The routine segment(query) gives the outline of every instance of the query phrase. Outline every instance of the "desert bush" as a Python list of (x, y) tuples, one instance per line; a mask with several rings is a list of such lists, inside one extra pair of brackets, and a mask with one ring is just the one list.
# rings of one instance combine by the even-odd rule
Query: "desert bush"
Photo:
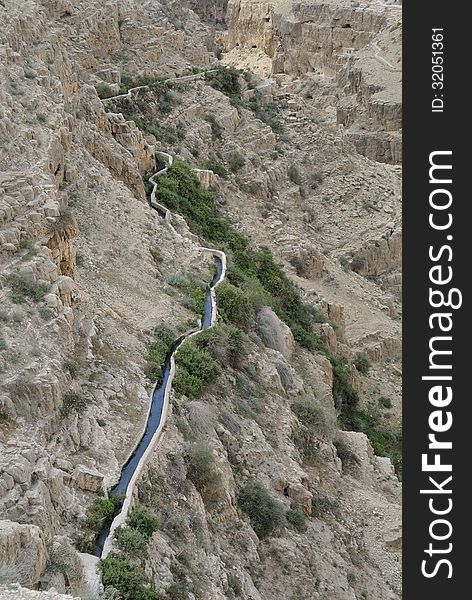
[(129, 555), (135, 558), (144, 559), (148, 556), (147, 547), (147, 538), (138, 530), (127, 526), (123, 526), (116, 529), (115, 534), (115, 538), (118, 548), (122, 551), (124, 555)]
[(314, 429), (299, 425), (292, 428), (291, 438), (295, 445), (298, 449), (304, 461), (311, 463), (315, 463), (317, 456), (317, 452), (319, 437)]
[(42, 300), (48, 291), (48, 287), (45, 285), (30, 281), (19, 275), (11, 275), (8, 279), (11, 289), (11, 298), (14, 303), (24, 303), (28, 299), (34, 302), (38, 302)]
[(80, 414), (84, 412), (87, 408), (89, 401), (83, 396), (75, 391), (69, 390), (64, 394), (63, 404), (61, 408), (61, 414), (66, 417), (70, 415), (73, 412)]
[(229, 167), (232, 173), (236, 173), (238, 171), (244, 166), (246, 161), (245, 160), (244, 156), (237, 152), (236, 152), (232, 154), (231, 155), (228, 160)]
[(6, 341), (4, 337), (0, 335), (0, 351), (2, 351), (6, 350), (8, 346)]
[(261, 92), (256, 89), (252, 99), (247, 102), (246, 107), (253, 112), (255, 116), (271, 128), (275, 134), (280, 134), (283, 132), (283, 127), (278, 118), (279, 109), (275, 103), (265, 103), (261, 102)]
[(71, 359), (66, 359), (63, 364), (63, 366), (69, 373), (72, 379), (76, 378), (79, 372), (79, 365), (75, 360)]
[(71, 212), (68, 208), (65, 208), (60, 211), (58, 218), (54, 221), (49, 223), (48, 226), (49, 231), (63, 231), (69, 228), (74, 224), (75, 220)]
[(170, 351), (173, 343), (177, 336), (175, 330), (163, 324), (159, 324), (154, 330), (154, 340), (150, 346), (146, 358), (147, 363), (146, 368), (146, 376), (152, 381), (160, 381), (163, 374), (163, 368), (167, 355)]
[(299, 532), (304, 532), (306, 529), (306, 518), (302, 512), (295, 508), (290, 508), (286, 513), (286, 520)]
[(226, 180), (228, 173), (225, 167), (221, 161), (213, 154), (208, 157), (208, 158), (203, 164), (203, 168), (212, 171), (216, 174)]
[(124, 497), (120, 495), (121, 496), (112, 496), (108, 499), (102, 498), (96, 498), (94, 502), (88, 511), (85, 527), (90, 531), (98, 534), (104, 528), (110, 525), (123, 504)]
[(111, 97), (115, 95), (115, 93), (112, 89), (107, 83), (103, 82), (104, 83), (99, 83), (95, 85), (95, 89), (99, 98), (103, 99)]
[(204, 312), (205, 301), (206, 291), (201, 285), (194, 281), (190, 287), (186, 295), (182, 300), (182, 304), (197, 314), (201, 316)]
[(228, 573), (227, 576), (228, 586), (235, 596), (238, 597), (242, 595), (243, 588), (241, 582), (238, 577), (231, 573)]
[(354, 360), (354, 364), (357, 370), (361, 373), (367, 375), (371, 367), (371, 363), (366, 355), (361, 353), (357, 353)]
[(187, 474), (188, 479), (193, 483), (202, 496), (205, 501), (215, 500), (221, 491), (221, 475), (216, 465), (215, 459), (210, 447), (203, 443), (199, 442), (191, 445), (186, 454)]
[(388, 397), (387, 397), (381, 396), (378, 401), (381, 406), (388, 409), (392, 408), (392, 400)]
[(158, 530), (160, 526), (159, 519), (152, 514), (145, 506), (138, 504), (131, 511), (127, 521), (128, 526), (141, 534), (144, 538), (146, 540), (150, 539), (154, 532)]
[(240, 289), (227, 282), (222, 282), (216, 290), (217, 298), (218, 311), (221, 318), (224, 322), (230, 323), (247, 332), (253, 321), (253, 311), (248, 296)]
[(339, 411), (351, 408), (357, 405), (359, 398), (358, 393), (349, 382), (350, 372), (349, 368), (345, 360), (341, 357), (329, 356), (333, 373), (333, 395), (336, 407)]
[(314, 516), (321, 517), (326, 514), (330, 514), (338, 518), (340, 517), (340, 504), (338, 499), (318, 492), (313, 494), (312, 501), (312, 515)]
[(297, 256), (290, 258), (290, 263), (295, 269), (298, 276), (301, 277), (305, 278), (309, 275), (308, 270), (307, 263), (301, 258)]
[(297, 167), (295, 165), (291, 165), (288, 169), (287, 173), (289, 180), (293, 183), (297, 185), (301, 185), (302, 181), (302, 179)]
[(296, 400), (291, 404), (291, 408), (301, 424), (305, 427), (310, 429), (316, 432), (320, 435), (329, 436), (334, 432), (334, 428), (335, 421), (334, 416), (330, 415), (327, 409), (322, 406), (316, 399), (309, 397), (304, 397)]
[(262, 484), (253, 480), (245, 484), (238, 494), (238, 503), (240, 507), (248, 516), (255, 532), (260, 539), (276, 534), (281, 528), (285, 522), (284, 509), (282, 504), (272, 496)]
[(366, 261), (364, 257), (360, 256), (355, 256), (352, 260), (350, 264), (351, 268), (354, 272), (358, 273), (363, 270), (366, 264)]
[(241, 99), (241, 88), (239, 78), (241, 73), (236, 68), (219, 65), (214, 72), (205, 72), (205, 80), (209, 82), (212, 87), (228, 96), (230, 99), (237, 100)]
[(122, 600), (158, 600), (158, 596), (154, 588), (148, 584), (143, 570), (132, 564), (127, 560), (111, 555), (100, 562), (100, 566), (102, 573), (102, 581), (105, 588), (112, 587), (118, 591)]
[(161, 250), (157, 247), (152, 247), (150, 250), (151, 255), (153, 258), (156, 264), (162, 264), (164, 259)]
[(204, 350), (224, 368), (229, 364), (232, 367), (237, 369), (241, 368), (242, 362), (246, 356), (245, 337), (244, 333), (240, 330), (234, 327), (226, 325), (218, 325), (212, 328), (204, 330), (196, 339), (196, 343), (200, 349)]
[(394, 465), (397, 474), (401, 479), (402, 473), (402, 434), (401, 427), (393, 426), (387, 426), (383, 421), (377, 410), (372, 409), (368, 410), (360, 410), (355, 408), (351, 408), (341, 413), (341, 421), (345, 429), (365, 433), (369, 439), (376, 455), (389, 457)]
[(174, 381), (174, 388), (176, 392), (185, 395), (191, 399), (195, 399), (201, 396), (205, 384), (213, 383), (219, 375), (220, 370), (217, 364), (208, 352), (200, 349), (194, 340), (190, 340), (183, 344), (176, 356), (176, 362), (178, 369)]

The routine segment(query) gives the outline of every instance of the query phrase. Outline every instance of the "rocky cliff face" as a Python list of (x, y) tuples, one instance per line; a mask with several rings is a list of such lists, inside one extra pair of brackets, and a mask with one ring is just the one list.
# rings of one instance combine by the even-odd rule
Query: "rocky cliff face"
[(286, 1), (262, 2), (250, 0), (232, 0), (228, 6), (228, 28), (222, 39), (230, 62), (236, 64), (240, 62), (257, 67), (267, 73), (295, 75), (316, 72), (333, 79), (338, 89), (336, 93), (337, 123), (343, 125), (345, 133), (355, 145), (358, 152), (374, 160), (396, 164), (401, 162), (401, 35), (399, 7), (381, 8), (374, 3), (357, 6), (350, 2)]
[[(281, 597), (332, 600), (399, 598), (400, 485), (388, 458), (376, 456), (366, 434), (339, 423), (339, 376), (360, 395), (358, 410), (374, 412), (381, 431), (397, 426), (400, 416), (400, 372), (401, 196), (398, 140), (401, 107), (391, 91), (395, 62), (400, 31), (394, 11), (349, 6), (343, 2), (214, 2), (202, 3), (69, 0), (10, 2), (0, 7), (0, 77), (5, 83), (0, 90), (0, 492), (0, 598), (35, 598), (35, 590), (49, 590), (50, 597), (85, 596), (95, 570), (82, 543), (95, 506), (115, 482), (145, 425), (151, 389), (149, 351), (157, 324), (173, 328), (175, 336), (196, 326), (201, 291), (212, 276), (209, 256), (178, 214), (171, 229), (146, 203), (147, 175), (155, 169), (155, 151), (166, 151), (188, 162), (205, 188), (215, 193), (218, 215), (257, 251), (267, 246), (314, 316), (311, 327), (324, 352), (306, 348), (299, 333), (257, 287), (245, 289), (255, 316), (243, 326), (243, 353), (237, 361), (228, 347), (227, 330), (211, 347), (219, 378), (195, 397), (181, 386), (174, 390), (165, 433), (135, 489), (134, 499), (160, 518), (160, 528), (149, 538), (145, 558), (133, 565), (164, 598), (180, 597), (269, 599)], [(264, 536), (242, 506), (241, 491), (256, 480), (282, 515), (277, 534)], [(177, 78), (214, 64), (215, 38), (225, 50), (224, 61), (271, 75), (236, 75), (238, 94), (227, 93), (227, 79)], [(96, 93), (109, 96), (144, 82), (154, 85), (124, 99), (101, 101)], [(203, 456), (212, 466), (210, 481), (198, 479), (193, 458)], [(358, 354), (373, 364), (364, 368)], [(200, 233), (196, 218), (188, 225)]]
[(224, 27), (226, 24), (226, 15), (228, 3), (228, 0), (190, 0), (190, 6), (194, 12), (200, 16), (203, 21), (219, 29)]

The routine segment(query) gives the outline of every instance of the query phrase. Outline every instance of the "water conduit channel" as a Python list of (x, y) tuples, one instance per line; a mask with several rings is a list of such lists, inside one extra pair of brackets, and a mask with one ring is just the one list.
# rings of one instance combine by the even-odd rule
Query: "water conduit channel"
[[(131, 507), (134, 487), (146, 462), (154, 449), (161, 435), (166, 422), (169, 405), (169, 398), (176, 367), (175, 358), (178, 351), (183, 342), (203, 330), (211, 327), (215, 324), (217, 315), (216, 296), (215, 289), (225, 277), (226, 269), (226, 256), (224, 252), (214, 249), (202, 247), (202, 250), (213, 255), (216, 269), (215, 274), (206, 292), (204, 307), (199, 329), (188, 332), (175, 340), (165, 360), (162, 380), (155, 385), (152, 393), (150, 405), (144, 431), (134, 450), (122, 468), (119, 480), (109, 493), (110, 497), (124, 496), (124, 501), (120, 511), (115, 517), (112, 523), (101, 531), (98, 538), (94, 553), (96, 557), (104, 559), (110, 553), (115, 530), (125, 522)], [(153, 175), (149, 180), (153, 185), (150, 197), (150, 205), (166, 222), (169, 227), (177, 236), (182, 237), (172, 226), (172, 214), (167, 208), (156, 201), (157, 178), (165, 173), (172, 164), (172, 156), (165, 153), (160, 152), (166, 163), (165, 167)]]

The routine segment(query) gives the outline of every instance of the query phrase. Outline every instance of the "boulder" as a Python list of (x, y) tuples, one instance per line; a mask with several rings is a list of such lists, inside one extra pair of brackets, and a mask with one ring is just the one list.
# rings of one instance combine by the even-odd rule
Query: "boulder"
[(73, 473), (72, 478), (75, 486), (84, 491), (96, 492), (102, 488), (104, 477), (98, 470), (81, 465), (77, 465)]
[(37, 584), (46, 567), (47, 555), (45, 543), (40, 529), (34, 525), (22, 524), (10, 521), (2, 520), (0, 523), (0, 565), (11, 572), (13, 581), (19, 582), (24, 585), (33, 586)]
[(282, 322), (272, 309), (268, 307), (263, 307), (258, 311), (257, 315), (258, 333), (266, 346), (278, 351), (286, 358), (290, 358), (293, 352), (295, 343), (293, 335), (290, 329), (286, 324)]

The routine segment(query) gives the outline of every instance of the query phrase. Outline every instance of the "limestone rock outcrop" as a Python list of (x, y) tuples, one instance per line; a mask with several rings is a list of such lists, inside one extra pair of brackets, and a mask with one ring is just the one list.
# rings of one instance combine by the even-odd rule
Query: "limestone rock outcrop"
[[(0, 523), (0, 564), (3, 568), (10, 569), (13, 580), (27, 586), (34, 586), (39, 580), (46, 567), (47, 553), (44, 539), (41, 531), (38, 527), (27, 524), (23, 524), (2, 520)], [(0, 590), (0, 598), (2, 593)]]
[(268, 307), (264, 307), (259, 310), (257, 315), (258, 331), (261, 338), (268, 347), (278, 351), (286, 358), (290, 358), (294, 349), (294, 340), (293, 335), (290, 329), (286, 324), (282, 322), (272, 309)]

